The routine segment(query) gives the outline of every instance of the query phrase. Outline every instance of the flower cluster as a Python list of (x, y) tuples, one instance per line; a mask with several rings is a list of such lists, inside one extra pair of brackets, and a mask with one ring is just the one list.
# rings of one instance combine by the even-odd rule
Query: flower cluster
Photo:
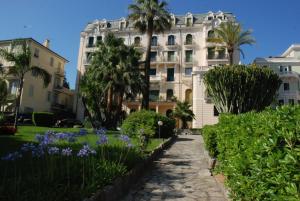
[(54, 155), (59, 154), (59, 150), (60, 151), (58, 147), (49, 147), (48, 150), (48, 154), (50, 155)]
[(82, 128), (81, 128), (78, 133), (79, 136), (83, 136), (88, 134), (88, 131), (86, 129)]
[(84, 145), (82, 149), (80, 149), (77, 155), (79, 157), (83, 157), (81, 158), (89, 156), (90, 154), (94, 154), (92, 155), (96, 154), (96, 151), (90, 148), (89, 145)]
[(95, 131), (96, 135), (106, 135), (107, 131), (107, 129), (105, 128), (101, 128), (96, 130)]
[(64, 156), (71, 156), (72, 154), (72, 149), (68, 147), (69, 148), (62, 149), (61, 155), (62, 154)]
[(100, 136), (99, 134), (99, 140), (96, 141), (96, 144), (99, 145), (108, 144), (108, 138), (105, 134), (101, 134)]
[(17, 159), (22, 157), (22, 154), (18, 152), (13, 152), (15, 153), (10, 153), (0, 159), (8, 161), (13, 161)]
[(133, 147), (133, 143), (132, 145), (130, 138), (126, 135), (122, 135), (124, 134), (120, 135), (119, 139), (124, 143), (125, 143), (126, 146), (130, 148), (131, 147)]

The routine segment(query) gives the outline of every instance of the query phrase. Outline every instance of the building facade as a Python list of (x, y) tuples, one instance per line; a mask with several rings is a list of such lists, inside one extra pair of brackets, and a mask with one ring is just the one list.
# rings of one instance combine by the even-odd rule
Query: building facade
[[(20, 113), (43, 112), (72, 112), (73, 108), (73, 104), (74, 92), (64, 87), (63, 86), (63, 82), (65, 70), (65, 65), (68, 61), (63, 57), (56, 53), (50, 49), (50, 42), (51, 41), (47, 40), (42, 44), (31, 38), (25, 38), (31, 51), (32, 55), (31, 62), (31, 66), (37, 66), (47, 71), (51, 76), (51, 81), (47, 88), (44, 87), (42, 79), (36, 78), (29, 72), (25, 74), (24, 81), (23, 91), (21, 96)], [(18, 80), (14, 76), (10, 75), (6, 77), (8, 81), (9, 85), (9, 92), (12, 94), (16, 94), (18, 85)], [(10, 51), (13, 40), (2, 40), (0, 43), (0, 48), (6, 49)], [(0, 63), (3, 68), (7, 69), (11, 66), (13, 66), (13, 63), (5, 61), (3, 58), (0, 58)]]
[(261, 58), (256, 58), (254, 61), (255, 64), (261, 66), (266, 66), (272, 69), (278, 74), (282, 81), (282, 83), (279, 89), (278, 94), (277, 100), (279, 105), (288, 104), (300, 104), (300, 44), (292, 44), (281, 56), (277, 57)]
[[(230, 13), (224, 13), (220, 11), (216, 13), (211, 12), (203, 14), (196, 14), (188, 13), (185, 15), (171, 15), (172, 19), (172, 29), (161, 34), (154, 34), (151, 43), (151, 59), (150, 82), (150, 109), (166, 115), (170, 114), (176, 105), (176, 100), (183, 101), (187, 101), (191, 103), (196, 117), (191, 126), (194, 128), (199, 128), (206, 124), (212, 124), (217, 122), (218, 118), (213, 105), (210, 100), (205, 94), (205, 88), (202, 81), (203, 75), (208, 69), (216, 65), (229, 63), (228, 54), (224, 45), (206, 42), (209, 37), (214, 37), (213, 28), (217, 27), (220, 23), (230, 20), (235, 22), (235, 17)], [(108, 32), (112, 32), (118, 37), (123, 38), (126, 45), (133, 45), (139, 50), (144, 53), (142, 59), (145, 59), (145, 54), (147, 42), (147, 38), (146, 34), (142, 34), (135, 30), (131, 22), (124, 18), (117, 20), (97, 20), (88, 24), (83, 32), (81, 32), (79, 53), (78, 60), (78, 72), (76, 86), (77, 93), (79, 89), (79, 82), (86, 69), (89, 65), (89, 56), (96, 48), (97, 41), (102, 40)], [(128, 113), (141, 109), (141, 99), (124, 101), (124, 108)], [(84, 116), (84, 110), (79, 98), (77, 96), (75, 105), (78, 119), (83, 120)], [(234, 56), (235, 63), (239, 63), (239, 53)]]

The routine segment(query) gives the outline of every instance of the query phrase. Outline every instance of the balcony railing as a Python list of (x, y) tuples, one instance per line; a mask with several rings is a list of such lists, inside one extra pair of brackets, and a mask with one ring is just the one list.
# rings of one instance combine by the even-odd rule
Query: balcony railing
[(96, 47), (96, 44), (87, 44), (86, 46), (87, 48), (91, 48)]
[(207, 59), (212, 60), (223, 60), (228, 59), (228, 55), (224, 54), (223, 55), (215, 54), (208, 54)]
[(193, 41), (185, 41), (184, 44), (186, 46), (191, 46), (195, 45), (195, 42)]

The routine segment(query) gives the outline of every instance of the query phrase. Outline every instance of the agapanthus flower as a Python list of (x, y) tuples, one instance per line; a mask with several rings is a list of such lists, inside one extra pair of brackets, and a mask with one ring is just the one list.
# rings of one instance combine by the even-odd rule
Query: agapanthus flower
[(22, 152), (26, 152), (31, 151), (35, 149), (36, 149), (36, 145), (32, 143), (26, 143), (22, 145), (21, 150)]
[(124, 142), (129, 143), (130, 142), (130, 138), (126, 135), (120, 135), (119, 139)]
[(88, 134), (88, 131), (86, 129), (82, 128), (81, 128), (78, 133), (78, 135), (83, 136)]
[(105, 128), (102, 128), (95, 130), (95, 133), (98, 135), (105, 135), (107, 131), (107, 129)]
[(62, 154), (64, 156), (71, 156), (72, 154), (72, 149), (68, 147), (69, 148), (62, 149), (61, 155)]
[(100, 145), (109, 143), (108, 142), (108, 138), (105, 134), (101, 134), (100, 136), (99, 134), (99, 140), (95, 143), (99, 145)]
[(32, 157), (40, 158), (41, 157), (45, 154), (44, 147), (42, 145), (38, 145), (40, 146), (37, 146), (33, 149), (31, 151)]
[(64, 133), (56, 133), (56, 138), (59, 140), (66, 140), (64, 139), (68, 138), (68, 134)]
[(2, 160), (11, 161), (15, 161), (17, 159), (22, 157), (22, 154), (18, 152), (13, 152), (15, 153), (10, 153), (5, 156), (1, 158)]
[(48, 150), (48, 154), (51, 155), (59, 154), (59, 148), (57, 147), (49, 147)]
[(96, 154), (96, 151), (90, 148), (89, 145), (84, 145), (82, 149), (80, 149), (77, 155), (77, 156), (82, 157), (86, 157), (90, 155), (91, 154)]

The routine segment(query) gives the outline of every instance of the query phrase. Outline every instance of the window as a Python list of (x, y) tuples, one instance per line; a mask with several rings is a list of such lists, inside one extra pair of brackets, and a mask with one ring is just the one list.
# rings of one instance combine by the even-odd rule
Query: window
[(214, 116), (219, 116), (219, 113), (216, 107), (214, 105)]
[(34, 95), (34, 87), (35, 86), (31, 85), (29, 87), (29, 95), (28, 93), (29, 97), (33, 97)]
[(190, 17), (188, 18), (187, 18), (186, 22), (186, 26), (189, 26), (187, 27), (192, 26), (192, 18)]
[(192, 67), (186, 67), (185, 70), (185, 75), (187, 76), (191, 76), (192, 74)]
[(61, 62), (58, 62), (58, 69), (61, 69), (61, 64), (62, 66)]
[(140, 46), (141, 40), (141, 38), (139, 37), (135, 37), (134, 40), (134, 45), (136, 46)]
[(97, 36), (97, 43), (98, 45), (101, 41), (102, 43), (102, 36)]
[(218, 59), (225, 59), (226, 55), (225, 53), (225, 49), (221, 49), (219, 50), (218, 51)]
[(167, 81), (174, 81), (174, 68), (168, 68), (167, 71)]
[(289, 84), (290, 83), (284, 83), (284, 91), (288, 91), (290, 87)]
[(193, 62), (193, 50), (187, 50), (185, 51), (186, 57), (186, 62)]
[(48, 91), (47, 96), (47, 101), (50, 102), (51, 102), (51, 91)]
[(288, 66), (288, 71), (291, 72), (292, 70), (292, 66)]
[(279, 106), (280, 105), (284, 105), (284, 101), (285, 100), (281, 99), (279, 100), (278, 101)]
[(152, 76), (156, 76), (156, 69), (155, 68), (151, 68), (149, 72), (149, 75)]
[(150, 90), (149, 95), (149, 100), (152, 101), (158, 101), (159, 99), (159, 90)]
[(52, 56), (50, 59), (50, 66), (52, 66), (53, 68), (54, 62), (54, 58)]
[(192, 90), (191, 89), (187, 89), (185, 92), (185, 101), (191, 104), (192, 104)]
[(175, 51), (168, 51), (167, 56), (168, 56), (167, 60), (170, 61), (175, 61)]
[(280, 66), (280, 72), (283, 72), (284, 67), (282, 66)]
[(157, 52), (151, 52), (150, 57), (151, 61), (156, 61), (157, 57)]
[(210, 47), (209, 49), (208, 47), (208, 59), (214, 59), (215, 57), (215, 48), (214, 47)]
[(175, 45), (175, 36), (173, 35), (169, 35), (168, 37), (168, 41), (167, 45)]
[(289, 104), (294, 105), (294, 99), (289, 99)]
[(151, 46), (158, 46), (158, 41), (157, 36), (153, 36), (151, 40)]
[(88, 47), (93, 47), (94, 45), (94, 37), (89, 37), (88, 40)]
[(193, 38), (191, 34), (187, 34), (186, 36), (186, 40), (185, 44), (187, 45), (191, 45), (193, 42)]
[(39, 58), (39, 49), (36, 48), (34, 51), (34, 57)]
[(173, 96), (173, 89), (168, 89), (167, 92), (167, 98), (165, 98), (169, 101), (171, 101)]
[(208, 20), (213, 20), (213, 18), (214, 17), (210, 16), (209, 15)]
[(57, 89), (58, 88), (61, 86), (60, 83), (60, 78), (56, 77), (55, 76), (54, 85)]

